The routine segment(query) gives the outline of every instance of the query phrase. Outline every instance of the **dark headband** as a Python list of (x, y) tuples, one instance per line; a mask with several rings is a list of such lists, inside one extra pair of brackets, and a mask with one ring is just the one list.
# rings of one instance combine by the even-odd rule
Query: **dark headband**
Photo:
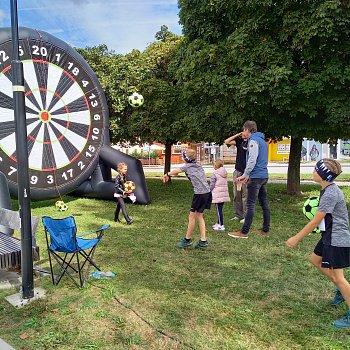
[(336, 174), (330, 170), (328, 168), (324, 162), (325, 161), (321, 160), (317, 162), (315, 166), (315, 170), (320, 177), (324, 180), (328, 182), (332, 182), (338, 175), (339, 174)]
[(193, 163), (196, 161), (193, 159), (188, 157), (185, 150), (182, 152), (182, 156), (185, 162), (188, 163)]

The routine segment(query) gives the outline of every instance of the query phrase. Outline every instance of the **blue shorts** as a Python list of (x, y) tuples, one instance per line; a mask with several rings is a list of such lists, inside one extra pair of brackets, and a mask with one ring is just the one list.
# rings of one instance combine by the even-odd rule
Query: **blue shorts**
[(194, 194), (192, 201), (190, 212), (196, 212), (203, 213), (205, 209), (210, 209), (212, 201), (212, 193), (210, 192), (203, 194)]
[(317, 256), (322, 257), (322, 265), (321, 263), (322, 268), (330, 268), (339, 269), (344, 268), (350, 266), (350, 247), (339, 247), (328, 245), (324, 245), (321, 238), (315, 247), (314, 252)]

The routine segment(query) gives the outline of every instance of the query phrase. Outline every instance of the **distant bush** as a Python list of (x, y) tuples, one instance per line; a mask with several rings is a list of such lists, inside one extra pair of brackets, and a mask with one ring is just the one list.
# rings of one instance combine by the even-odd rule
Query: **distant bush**
[(133, 152), (129, 154), (131, 156), (138, 159), (147, 159), (151, 158), (152, 159), (156, 159), (158, 156), (157, 151), (149, 151), (151, 152), (143, 151), (139, 152), (136, 150), (133, 151)]

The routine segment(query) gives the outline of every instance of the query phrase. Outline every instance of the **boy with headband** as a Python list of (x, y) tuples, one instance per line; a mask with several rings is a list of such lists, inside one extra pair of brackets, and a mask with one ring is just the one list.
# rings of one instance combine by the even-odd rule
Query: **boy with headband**
[(340, 304), (344, 300), (349, 309), (346, 315), (333, 323), (336, 328), (350, 328), (350, 284), (345, 278), (343, 269), (350, 266), (350, 238), (348, 214), (345, 197), (343, 193), (333, 181), (341, 172), (341, 167), (340, 163), (332, 159), (324, 159), (317, 162), (313, 174), (313, 180), (321, 185), (320, 198), (319, 207), (313, 219), (301, 230), (296, 235), (291, 237), (286, 241), (286, 245), (290, 248), (294, 248), (297, 244), (315, 228), (319, 227), (322, 235), (320, 240), (317, 244), (310, 258), (310, 262), (320, 270), (337, 288), (336, 296), (332, 303), (334, 305)]

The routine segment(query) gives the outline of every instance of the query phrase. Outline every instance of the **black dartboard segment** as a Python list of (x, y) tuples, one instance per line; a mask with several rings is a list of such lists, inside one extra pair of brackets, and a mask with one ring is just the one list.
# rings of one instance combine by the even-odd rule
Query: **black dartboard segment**
[[(58, 39), (46, 33), (36, 31), (25, 28), (20, 29), (20, 58), (23, 64), (25, 83), (25, 95), (28, 149), (28, 159), (30, 175), (31, 197), (35, 199), (44, 199), (67, 193), (75, 189), (92, 174), (97, 164), (99, 151), (105, 140), (106, 128), (108, 124), (108, 118), (105, 97), (94, 73), (80, 55), (72, 48)], [(10, 189), (17, 189), (17, 163), (13, 105), (11, 57), (12, 49), (10, 29), (0, 29), (0, 169), (6, 176), (10, 185)]]

